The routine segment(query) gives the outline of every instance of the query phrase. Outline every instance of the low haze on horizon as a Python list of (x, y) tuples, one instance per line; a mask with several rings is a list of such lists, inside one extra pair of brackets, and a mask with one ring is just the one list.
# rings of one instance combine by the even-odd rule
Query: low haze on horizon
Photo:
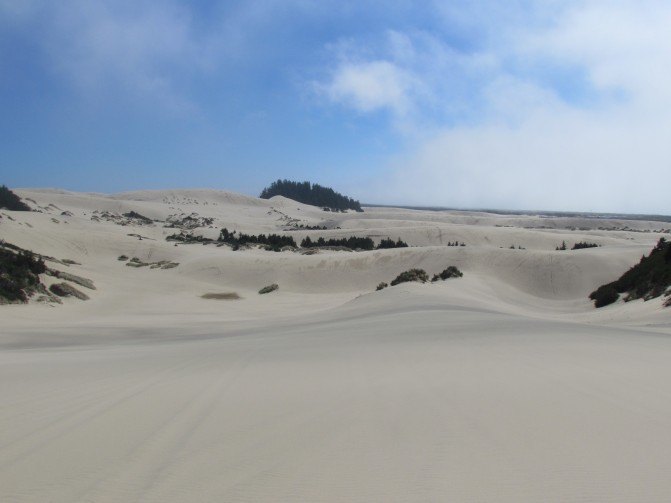
[(144, 189), (208, 187), (255, 195), (276, 178), (316, 181), (367, 203), (421, 206), (670, 214), (671, 156), (667, 137), (671, 127), (671, 3), (655, 0), (610, 2), (538, 0), (455, 2), (337, 2), (302, 0), (161, 2), (65, 0), (61, 2), (0, 0), (0, 182), (13, 187), (53, 187), (80, 191), (115, 192)]

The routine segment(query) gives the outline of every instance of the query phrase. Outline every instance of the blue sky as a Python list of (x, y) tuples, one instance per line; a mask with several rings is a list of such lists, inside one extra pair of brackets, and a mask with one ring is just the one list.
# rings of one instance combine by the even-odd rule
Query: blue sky
[(74, 190), (113, 192), (145, 188), (212, 187), (254, 194), (276, 178), (305, 179), (331, 186), (367, 202), (521, 209), (550, 209), (671, 213), (668, 194), (671, 178), (671, 151), (668, 147), (671, 122), (671, 5), (662, 1), (533, 0), (456, 2), (267, 0), (194, 2), (129, 0), (0, 0), (0, 182), (16, 187), (56, 187)]

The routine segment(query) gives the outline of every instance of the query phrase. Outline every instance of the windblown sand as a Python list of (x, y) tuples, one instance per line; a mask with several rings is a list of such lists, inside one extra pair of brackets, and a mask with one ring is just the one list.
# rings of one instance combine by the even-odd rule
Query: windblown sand
[[(17, 192), (43, 213), (0, 212), (0, 239), (58, 259), (74, 260), (81, 265), (49, 264), (66, 272), (91, 279), (97, 290), (85, 290), (91, 300), (66, 299), (61, 306), (38, 304), (0, 306), (0, 502), (257, 501), (668, 501), (671, 490), (671, 310), (661, 300), (624, 302), (595, 311), (586, 295), (594, 288), (619, 276), (653, 246), (669, 223), (370, 208), (363, 213), (332, 214), (279, 197), (267, 201), (216, 191), (164, 191), (106, 195), (29, 190)], [(322, 251), (314, 255), (169, 243), (164, 238), (180, 230), (154, 226), (122, 226), (108, 220), (90, 220), (96, 210), (122, 214), (131, 210), (160, 221), (180, 212), (214, 218), (214, 223), (194, 232), (216, 238), (221, 227), (255, 233), (277, 232), (296, 224), (342, 227), (331, 231), (291, 231), (298, 241), (307, 235), (392, 237), (407, 240), (412, 248), (365, 252)], [(432, 276), (449, 265), (460, 267), (465, 277), (432, 284), (402, 284), (375, 293), (376, 285), (409, 268), (422, 267)], [(169, 260), (180, 265), (171, 269), (132, 268), (116, 258), (123, 254), (150, 263)], [(554, 251), (561, 242), (594, 241), (602, 247), (575, 251)], [(240, 300), (216, 301), (200, 298), (211, 292), (237, 292)], [(270, 295), (258, 295), (258, 290), (275, 282), (281, 287)], [(466, 247), (445, 246), (456, 239)]]

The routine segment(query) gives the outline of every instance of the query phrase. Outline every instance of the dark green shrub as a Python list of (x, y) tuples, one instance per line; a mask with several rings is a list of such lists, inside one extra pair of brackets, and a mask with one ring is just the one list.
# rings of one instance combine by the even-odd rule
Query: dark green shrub
[(577, 242), (579, 243), (575, 243), (571, 250), (575, 250), (582, 249), (599, 247), (601, 246), (595, 243), (585, 242)]
[(379, 291), (383, 289), (388, 287), (389, 285), (385, 282), (380, 282), (376, 288), (376, 291)]
[(626, 294), (626, 300), (632, 300), (640, 298), (647, 300), (663, 295), (671, 284), (671, 244), (663, 238), (660, 239), (649, 255), (641, 258), (640, 262), (624, 273), (620, 278), (613, 282), (602, 286), (590, 294), (590, 298), (595, 301), (595, 306), (599, 307), (615, 301), (603, 303), (614, 297), (613, 291), (617, 294)]
[(425, 282), (429, 280), (429, 278), (425, 270), (416, 268), (413, 268), (398, 275), (395, 279), (391, 281), (391, 287), (401, 283), (414, 281), (421, 282)]
[(615, 288), (613, 284), (608, 284), (600, 287), (596, 290), (590, 294), (589, 298), (594, 301), (595, 307), (599, 308), (611, 304), (615, 302), (619, 299), (619, 295)]
[(454, 266), (450, 266), (441, 272), (441, 273), (434, 275), (431, 281), (435, 282), (439, 280), (445, 280), (451, 278), (463, 277), (463, 273), (456, 267)]
[(270, 293), (279, 289), (279, 286), (276, 284), (271, 284), (259, 290), (258, 294), (265, 294)]
[(31, 211), (31, 208), (29, 206), (22, 202), (21, 198), (14, 193), (7, 187), (4, 185), (0, 185), (0, 207), (8, 210), (17, 211)]
[(26, 250), (15, 251), (9, 247), (3, 246), (5, 243), (0, 243), (0, 299), (11, 302), (27, 302), (31, 290), (40, 285), (39, 274), (46, 272), (46, 267), (44, 261), (31, 252)]
[(81, 300), (89, 300), (88, 296), (71, 285), (67, 283), (63, 282), (61, 283), (55, 283), (50, 286), (49, 289), (52, 293), (60, 297), (74, 297)]

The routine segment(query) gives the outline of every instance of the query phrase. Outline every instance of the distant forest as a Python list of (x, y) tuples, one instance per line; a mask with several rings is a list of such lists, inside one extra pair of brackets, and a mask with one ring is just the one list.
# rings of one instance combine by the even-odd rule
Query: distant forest
[(4, 185), (0, 185), (0, 208), (2, 208), (14, 211), (31, 211), (30, 207), (21, 201), (21, 199), (7, 187)]
[(360, 202), (337, 192), (330, 188), (308, 182), (297, 182), (279, 179), (261, 192), (260, 198), (267, 199), (277, 195), (286, 197), (302, 203), (316, 206), (333, 211), (344, 211), (348, 209), (352, 209), (358, 212), (363, 212)]

